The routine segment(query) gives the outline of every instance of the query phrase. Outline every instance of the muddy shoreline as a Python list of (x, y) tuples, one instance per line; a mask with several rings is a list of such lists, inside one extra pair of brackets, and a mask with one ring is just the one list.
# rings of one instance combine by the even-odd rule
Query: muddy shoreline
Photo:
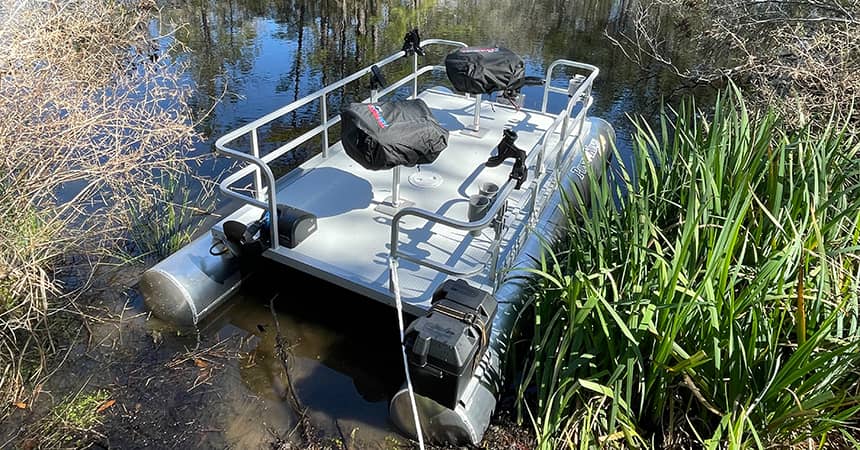
[[(338, 310), (303, 302), (276, 288), (261, 285), (241, 294), (199, 329), (176, 329), (148, 314), (135, 287), (141, 269), (122, 269), (112, 284), (119, 287), (90, 302), (91, 313), (80, 338), (58, 353), (65, 361), (25, 408), (13, 407), (0, 429), (0, 443), (9, 448), (165, 448), (384, 449), (417, 447), (398, 433), (387, 420), (387, 401), (402, 381), (396, 342), (396, 325), (389, 309), (371, 302), (345, 309), (336, 317), (325, 317), (325, 311)], [(483, 448), (532, 448), (534, 440), (530, 430), (513, 424), (511, 408), (502, 406), (484, 438)], [(97, 407), (97, 423), (83, 430), (58, 420), (57, 407), (67, 400), (96, 391), (107, 396)], [(318, 297), (336, 299), (344, 294), (333, 286), (319, 286)], [(275, 316), (261, 298), (274, 298)], [(56, 431), (45, 437), (45, 424)]]

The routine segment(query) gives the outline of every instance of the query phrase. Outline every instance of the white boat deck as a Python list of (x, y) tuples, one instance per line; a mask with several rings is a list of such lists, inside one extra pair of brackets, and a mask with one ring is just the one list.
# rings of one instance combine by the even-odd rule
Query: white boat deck
[[(327, 157), (317, 155), (278, 182), (277, 202), (300, 208), (317, 216), (318, 230), (293, 249), (282, 247), (264, 252), (266, 257), (371, 298), (393, 305), (393, 297), (389, 290), (389, 258), (391, 231), (391, 216), (378, 211), (376, 207), (392, 194), (392, 171), (368, 171), (345, 154), (339, 141), (331, 147)], [(413, 206), (467, 222), (468, 196), (477, 193), (480, 182), (491, 181), (501, 186), (507, 181), (512, 165), (512, 159), (495, 168), (485, 168), (484, 163), (502, 137), (504, 128), (513, 128), (519, 135), (516, 145), (527, 152), (537, 151), (536, 145), (556, 116), (524, 109), (519, 111), (486, 101), (482, 103), (481, 132), (477, 135), (467, 129), (474, 117), (474, 100), (436, 89), (423, 92), (418, 96), (426, 102), (441, 125), (450, 131), (448, 146), (433, 164), (401, 168), (400, 199), (415, 202)], [(487, 227), (480, 236), (409, 216), (402, 220), (398, 250), (412, 256), (452, 265), (465, 270), (483, 266), (482, 272), (468, 279), (473, 283), (492, 292), (492, 283), (488, 275), (492, 229)], [(404, 308), (414, 314), (427, 310), (432, 292), (450, 276), (401, 259), (398, 271)], [(520, 206), (529, 200), (528, 189), (535, 176), (530, 170), (528, 183), (510, 195), (507, 227), (503, 235), (502, 247), (526, 225), (518, 212)], [(247, 204), (225, 220), (237, 220), (248, 223), (260, 217), (262, 209)], [(425, 176), (435, 175), (443, 179), (439, 187), (423, 188), (410, 183), (409, 176), (420, 171)], [(212, 231), (219, 235), (222, 229), (219, 223)], [(545, 159), (550, 162), (554, 156), (547, 154)]]

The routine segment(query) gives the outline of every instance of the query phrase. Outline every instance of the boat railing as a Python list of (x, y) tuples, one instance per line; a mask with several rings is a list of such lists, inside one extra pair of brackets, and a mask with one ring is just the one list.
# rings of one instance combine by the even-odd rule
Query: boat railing
[[(539, 193), (553, 190), (560, 180), (556, 177), (547, 177), (544, 168), (544, 161), (550, 142), (556, 142), (549, 151), (556, 154), (553, 173), (557, 174), (572, 161), (575, 140), (579, 138), (593, 100), (591, 95), (593, 82), (599, 74), (599, 69), (595, 66), (568, 60), (556, 60), (549, 67), (544, 84), (542, 112), (546, 112), (549, 93), (567, 94), (568, 100), (564, 108), (538, 141), (538, 151), (529, 152), (525, 162), (527, 167), (532, 168), (535, 177), (530, 188), (530, 197), (525, 207), (520, 210), (525, 214), (522, 220), (532, 225), (542, 213), (549, 195), (538, 197)], [(455, 265), (412, 256), (399, 250), (399, 233), (401, 220), (409, 215), (445, 226), (464, 231), (480, 230), (492, 224), (494, 235), (488, 251), (490, 280), (494, 290), (499, 280), (498, 273), (500, 255), (499, 251), (503, 234), (504, 217), (508, 198), (514, 189), (513, 180), (508, 180), (500, 189), (484, 218), (469, 222), (456, 219), (427, 210), (411, 206), (402, 208), (393, 216), (391, 224), (390, 257), (397, 260), (405, 260), (450, 275), (470, 277), (482, 272), (487, 268), (486, 263), (462, 269)], [(579, 75), (569, 80), (567, 89), (551, 86), (554, 69), (562, 66), (588, 71), (586, 76)], [(526, 232), (512, 238), (512, 245), (519, 246), (525, 237)], [(571, 117), (577, 104), (581, 106), (575, 117)], [(517, 253), (514, 248), (509, 254)]]
[[(484, 270), (481, 265), (467, 270), (458, 269), (455, 265), (437, 262), (424, 258), (418, 258), (398, 250), (400, 223), (405, 216), (415, 216), (438, 224), (465, 231), (473, 231), (485, 228), (500, 218), (504, 211), (505, 201), (514, 189), (514, 181), (508, 180), (500, 189), (495, 200), (482, 218), (474, 221), (463, 221), (420, 208), (408, 207), (402, 208), (392, 217), (391, 228), (390, 254), (391, 258), (406, 260), (449, 275), (473, 276)], [(501, 231), (497, 226), (495, 230), (497, 234)], [(498, 241), (493, 243), (498, 246)]]
[[(372, 73), (374, 67), (381, 68), (404, 57), (404, 51), (399, 51), (344, 78), (234, 130), (216, 140), (216, 150), (219, 154), (242, 161), (248, 164), (225, 178), (219, 185), (220, 191), (225, 195), (268, 211), (271, 217), (276, 217), (277, 200), (276, 195), (267, 195), (276, 192), (276, 181), (269, 164), (313, 138), (322, 135), (322, 157), (327, 157), (329, 148), (329, 128), (340, 122), (340, 114), (329, 118), (328, 109), (328, 95), (333, 92)], [(276, 120), (316, 100), (320, 100), (320, 124), (261, 157), (258, 130)], [(413, 54), (413, 72), (377, 92), (372, 90), (370, 100), (375, 101), (381, 97), (389, 94), (412, 81), (412, 98), (416, 97), (418, 92), (418, 78), (425, 73), (440, 69), (444, 71), (444, 66), (434, 65), (418, 66), (418, 54)], [(421, 42), (422, 47), (437, 45), (460, 47), (466, 47), (466, 43), (440, 39), (429, 39)], [(237, 184), (253, 173), (253, 196), (237, 191)], [(250, 153), (235, 149), (228, 146), (238, 139), (249, 135), (251, 144)], [(272, 250), (279, 248), (277, 221), (273, 220), (270, 227), (270, 241)]]
[[(216, 152), (248, 164), (225, 178), (218, 187), (223, 194), (268, 211), (270, 217), (276, 217), (277, 203), (276, 188), (276, 179), (269, 164), (308, 141), (318, 136), (322, 137), (321, 157), (327, 157), (329, 149), (329, 129), (341, 121), (339, 113), (329, 118), (328, 109), (329, 94), (372, 73), (375, 67), (381, 68), (404, 57), (403, 51), (399, 51), (344, 78), (234, 130), (216, 140)], [(527, 217), (531, 220), (543, 205), (537, 199), (539, 187), (544, 185), (544, 158), (547, 151), (556, 152), (556, 167), (569, 157), (570, 151), (562, 152), (563, 146), (574, 130), (580, 131), (591, 103), (592, 84), (599, 71), (595, 66), (568, 60), (556, 60), (549, 67), (546, 75), (541, 111), (546, 112), (549, 93), (566, 94), (569, 98), (564, 109), (539, 140), (539, 152), (528, 152), (526, 166), (535, 168), (536, 179), (532, 188), (532, 196)], [(500, 190), (489, 212), (481, 220), (466, 222), (415, 207), (401, 208), (392, 220), (390, 255), (394, 258), (402, 258), (447, 274), (470, 276), (482, 271), (483, 267), (462, 271), (451, 265), (413, 257), (398, 251), (397, 244), (401, 219), (406, 216), (416, 216), (432, 222), (467, 231), (482, 229), (492, 222), (501, 223), (505, 201), (513, 190), (513, 185), (509, 181)], [(260, 155), (259, 129), (313, 101), (320, 101), (320, 121), (318, 125), (264, 155)], [(412, 98), (417, 97), (419, 76), (435, 70), (446, 70), (443, 65), (427, 65), (419, 67), (417, 54), (412, 54), (413, 72), (380, 90), (371, 90), (371, 96), (363, 101), (376, 101), (412, 81)], [(588, 71), (588, 75), (571, 78), (566, 89), (551, 85), (555, 68), (566, 67)], [(429, 39), (421, 42), (421, 47), (433, 45), (467, 47), (466, 43), (440, 39)], [(269, 226), (271, 249), (276, 250), (279, 246), (278, 224), (275, 219)], [(491, 248), (493, 272), (497, 263), (501, 232), (497, 229)], [(239, 190), (238, 182), (253, 174), (253, 196)], [(237, 139), (250, 136), (250, 153), (230, 147)], [(571, 115), (577, 103), (583, 105), (573, 120), (575, 127), (570, 127)], [(552, 150), (547, 147), (560, 126), (559, 138)]]
[[(595, 66), (583, 63), (563, 59), (555, 61), (549, 66), (544, 84), (545, 88), (542, 103), (542, 112), (546, 113), (549, 93), (567, 94), (568, 100), (562, 112), (557, 115), (556, 119), (545, 132), (539, 142), (539, 150), (535, 167), (536, 178), (538, 179), (538, 187), (532, 191), (532, 207), (538, 212), (530, 214), (533, 220), (542, 212), (543, 203), (536, 198), (545, 181), (553, 182), (556, 180), (543, 177), (545, 156), (547, 152), (556, 154), (554, 166), (555, 172), (562, 168), (572, 155), (572, 146), (568, 147), (568, 151), (563, 151), (568, 139), (572, 136), (576, 139), (581, 133), (589, 110), (593, 103), (592, 91), (593, 83), (599, 73), (599, 69)], [(588, 76), (577, 75), (568, 80), (568, 87), (564, 89), (551, 85), (554, 70), (559, 67), (566, 67), (588, 71)], [(548, 150), (549, 145), (557, 131), (560, 135), (554, 146)], [(571, 117), (577, 104), (581, 106), (576, 116)]]

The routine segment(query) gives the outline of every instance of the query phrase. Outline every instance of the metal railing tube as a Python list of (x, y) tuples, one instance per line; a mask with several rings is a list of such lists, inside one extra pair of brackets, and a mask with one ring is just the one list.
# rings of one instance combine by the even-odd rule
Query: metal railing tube
[[(413, 75), (410, 74), (385, 88), (379, 91), (377, 96), (380, 98), (385, 96), (389, 94), (407, 83), (411, 80)], [(443, 66), (425, 66), (420, 68), (418, 72), (418, 76), (423, 75), (423, 74), (437, 69), (444, 68)], [(371, 101), (369, 97), (365, 99), (364, 98), (363, 102)]]
[(498, 276), (499, 257), (502, 235), (504, 228), (504, 216), (506, 208), (502, 207), (496, 214), (495, 221), (493, 224), (493, 229), (494, 235), (490, 260), (491, 261), (490, 272), (494, 293), (497, 286)]
[[(269, 153), (260, 158), (265, 162), (269, 163), (291, 150), (308, 141), (322, 132), (325, 127), (324, 125), (319, 125), (311, 129), (290, 141), (286, 144)], [(327, 126), (331, 126), (339, 122), (333, 119)]]
[[(259, 200), (263, 200), (262, 184), (261, 173), (259, 167), (254, 166), (254, 186), (255, 198)], [(252, 149), (252, 155), (257, 158), (260, 157), (258, 137), (258, 133), (256, 128), (254, 128), (251, 133)]]
[(397, 208), (400, 204), (400, 187), (401, 169), (399, 165), (393, 168), (392, 173), (392, 192), (391, 203), (393, 207)]
[(480, 117), (482, 102), (482, 94), (475, 94), (475, 103), (474, 107), (475, 109), (473, 119), (472, 127), (473, 131), (478, 132), (480, 128)]
[(568, 93), (568, 91), (550, 86), (553, 70), (560, 65), (591, 71), (589, 75), (576, 92), (572, 98), (578, 98), (586, 86), (590, 86), (599, 73), (599, 68), (592, 65), (564, 59), (559, 59), (550, 64), (545, 79), (541, 111), (546, 112), (548, 100), (548, 96), (549, 92)]
[(447, 264), (436, 263), (436, 262), (415, 257), (401, 253), (397, 258), (399, 260), (404, 260), (409, 261), (415, 264), (427, 267), (439, 272), (449, 275), (460, 276), (472, 276), (480, 273), (484, 267), (478, 266), (470, 270), (459, 270), (454, 266)]
[(418, 54), (414, 52), (413, 57), (413, 77), (412, 82), (413, 80), (412, 93), (412, 99), (416, 99), (418, 94)]
[[(408, 207), (400, 209), (392, 218), (391, 227), (390, 258), (395, 258), (408, 256), (401, 253), (399, 257), (398, 245), (399, 237), (400, 221), (406, 216), (413, 216), (453, 228), (466, 231), (478, 230), (486, 227), (494, 220), (496, 215), (504, 205), (507, 198), (513, 190), (514, 186), (512, 181), (508, 180), (501, 188), (494, 201), (484, 217), (478, 220), (469, 222), (450, 218), (445, 216), (422, 209), (413, 207)], [(453, 275), (459, 273), (455, 267), (445, 264), (438, 267), (445, 267), (453, 272), (445, 272)], [(427, 263), (432, 261), (420, 261), (409, 259), (414, 263), (430, 267)]]
[(226, 143), (234, 140), (238, 137), (243, 135), (253, 128), (258, 128), (286, 114), (319, 98), (324, 94), (329, 93), (359, 79), (365, 75), (371, 72), (371, 66), (376, 65), (381, 68), (381, 67), (397, 60), (403, 56), (402, 52), (397, 52), (376, 63), (366, 67), (307, 96), (297, 100), (266, 115), (228, 133), (223, 136), (216, 141), (216, 148), (221, 149)]
[(323, 131), (322, 149), (321, 152), (323, 158), (326, 158), (328, 155), (329, 141), (329, 135), (328, 130), (329, 126), (328, 123), (327, 100), (327, 96), (324, 92), (321, 97), (321, 111)]
[(429, 45), (444, 45), (462, 47), (468, 47), (468, 45), (462, 42), (458, 41), (442, 39), (429, 39), (421, 41), (420, 46), (423, 47)]
[(538, 179), (543, 175), (543, 167), (545, 155), (545, 145), (541, 145), (538, 152), (537, 159), (535, 163), (535, 178)]
[[(271, 249), (277, 249), (279, 245), (278, 239), (277, 202), (275, 191), (276, 181), (273, 173), (266, 163), (260, 158), (240, 152), (236, 152), (236, 158), (253, 165), (247, 167), (251, 169), (255, 167), (260, 169), (265, 176), (264, 179), (266, 191), (267, 201), (260, 200), (231, 191), (227, 186), (226, 182), (243, 173), (240, 171), (233, 175), (227, 177), (219, 186), (222, 193), (229, 196), (237, 198), (257, 207), (270, 211), (270, 236), (272, 245)], [(245, 171), (245, 176), (251, 171)]]

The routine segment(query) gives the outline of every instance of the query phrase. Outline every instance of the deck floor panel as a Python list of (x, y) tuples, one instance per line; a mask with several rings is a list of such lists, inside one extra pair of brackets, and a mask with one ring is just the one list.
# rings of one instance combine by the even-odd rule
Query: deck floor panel
[[(318, 219), (318, 230), (294, 249), (283, 247), (265, 252), (269, 258), (384, 302), (394, 303), (389, 290), (389, 250), (391, 217), (375, 209), (392, 193), (392, 171), (368, 171), (347, 156), (339, 142), (330, 148), (328, 157), (317, 156), (294, 171), (278, 184), (278, 203), (297, 207), (315, 214)], [(400, 198), (414, 202), (414, 206), (461, 220), (467, 220), (468, 196), (477, 192), (480, 182), (491, 181), (500, 186), (506, 181), (511, 169), (511, 161), (494, 168), (487, 168), (483, 164), (501, 138), (503, 129), (511, 127), (519, 132), (518, 146), (529, 152), (553, 122), (554, 116), (523, 110), (517, 111), (483, 102), (481, 121), (482, 132), (477, 136), (466, 130), (465, 125), (471, 123), (474, 112), (474, 101), (448, 93), (430, 90), (420, 94), (440, 124), (450, 131), (448, 146), (433, 164), (401, 168)], [(406, 217), (401, 224), (399, 250), (413, 256), (456, 265), (465, 269), (481, 266), (488, 262), (492, 231), (488, 229), (478, 236), (413, 217)], [(401, 259), (399, 274), (402, 298), (406, 309), (414, 313), (427, 309), (432, 292), (449, 276)], [(439, 175), (443, 181), (437, 188), (418, 188), (409, 182), (410, 175), (419, 171)], [(259, 209), (246, 206), (233, 215), (247, 221), (247, 217), (259, 217)], [(471, 282), (490, 288), (486, 268), (481, 275), (471, 278)], [(523, 202), (524, 190), (514, 192), (510, 198), (514, 203)]]

